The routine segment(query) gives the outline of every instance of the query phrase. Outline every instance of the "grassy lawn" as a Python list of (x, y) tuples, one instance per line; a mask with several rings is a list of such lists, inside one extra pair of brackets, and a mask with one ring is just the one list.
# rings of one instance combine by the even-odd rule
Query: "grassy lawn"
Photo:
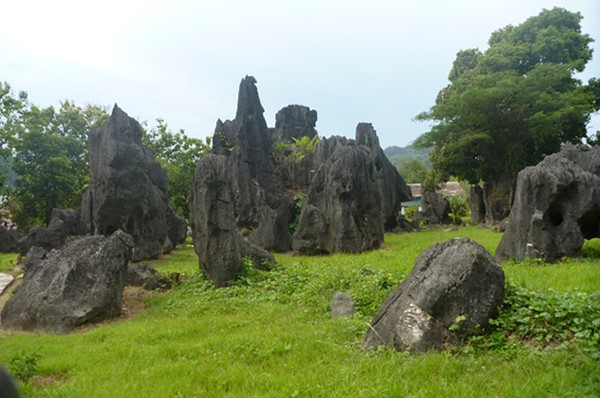
[[(467, 227), (457, 230), (433, 230), (387, 236), (383, 249), (364, 254), (309, 257), (276, 254), (277, 265), (270, 272), (256, 271), (247, 266), (235, 286), (217, 290), (198, 273), (197, 259), (191, 247), (181, 248), (153, 263), (161, 272), (180, 272), (185, 275), (183, 284), (168, 293), (151, 293), (145, 299), (146, 308), (134, 317), (108, 322), (67, 335), (35, 334), (0, 332), (0, 361), (5, 362), (37, 353), (39, 360), (32, 379), (22, 387), (27, 396), (36, 397), (409, 397), (591, 397), (600, 395), (599, 361), (576, 347), (546, 349), (528, 344), (505, 344), (496, 349), (468, 347), (450, 352), (414, 356), (385, 349), (362, 351), (360, 344), (368, 323), (382, 301), (410, 271), (418, 254), (432, 244), (454, 237), (469, 236), (493, 252), (502, 236), (485, 229)], [(594, 240), (585, 247), (589, 257), (551, 265), (534, 262), (506, 262), (503, 266), (509, 279), (534, 291), (552, 291), (586, 295), (600, 290), (600, 242)], [(358, 314), (350, 319), (330, 319), (328, 306), (333, 293), (338, 290), (352, 294)]]
[(13, 269), (15, 267), (18, 255), (19, 254), (13, 253), (0, 253), (0, 272), (1, 272)]

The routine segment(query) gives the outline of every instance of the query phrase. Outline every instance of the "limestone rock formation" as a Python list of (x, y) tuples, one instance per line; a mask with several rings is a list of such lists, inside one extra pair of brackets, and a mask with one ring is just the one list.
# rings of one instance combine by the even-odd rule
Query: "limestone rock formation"
[(580, 254), (585, 239), (600, 237), (600, 146), (593, 147), (566, 145), (559, 153), (548, 156), (535, 166), (525, 168), (518, 175), (514, 202), (509, 218), (508, 226), (495, 254), (501, 260), (508, 258), (523, 259), (526, 257), (541, 258), (547, 261), (555, 261), (564, 256), (576, 256)]
[(152, 154), (142, 145), (142, 130), (140, 124), (115, 105), (111, 117), (105, 126), (89, 133), (91, 180), (89, 191), (84, 195), (82, 206), (82, 218), (93, 234), (109, 235), (118, 229), (122, 229), (131, 235), (136, 243), (132, 255), (132, 260), (137, 261), (150, 258), (154, 258), (173, 247), (177, 242), (171, 242), (169, 236), (172, 228), (180, 228), (179, 224), (174, 227), (167, 196), (167, 174), (154, 159)]
[(472, 185), (470, 189), (469, 202), (470, 209), (471, 213), (470, 222), (473, 224), (480, 224), (485, 220), (486, 214), (483, 189), (478, 185)]
[(63, 249), (50, 251), (38, 267), (28, 270), (22, 285), (18, 287), (3, 309), (0, 318), (4, 327), (13, 330), (42, 330), (61, 333), (88, 322), (94, 322), (119, 315), (121, 311), (122, 294), (125, 282), (128, 263), (133, 242), (131, 236), (119, 230), (108, 237), (100, 236), (90, 236), (82, 237), (67, 243)]
[(305, 199), (293, 243), (294, 250), (304, 254), (317, 254), (343, 252), (360, 252), (377, 248), (383, 243), (384, 227), (380, 193), (376, 181), (375, 169), (368, 148), (353, 141), (334, 136), (328, 139), (323, 139), (317, 148), (316, 159), (325, 159), (315, 174), (311, 182), (309, 194)]
[[(278, 173), (284, 188), (295, 192), (307, 192), (316, 167), (314, 163), (314, 152), (305, 152), (296, 146), (295, 140), (302, 142), (307, 139), (313, 140), (318, 136), (315, 126), (317, 119), (317, 112), (305, 106), (299, 105), (289, 105), (279, 111), (276, 115), (276, 126), (271, 130), (274, 142), (273, 150), (276, 169)], [(295, 154), (290, 148), (294, 148), (299, 151)]]
[(356, 130), (356, 141), (358, 145), (363, 145), (369, 148), (375, 171), (376, 184), (380, 193), (381, 204), (381, 208), (383, 212), (384, 226), (386, 230), (391, 230), (397, 226), (397, 218), (402, 208), (401, 202), (412, 200), (412, 197), (410, 189), (398, 172), (396, 168), (388, 159), (380, 145), (378, 137), (371, 123), (358, 123)]
[(288, 225), (292, 221), (294, 208), (293, 195), (285, 191), (278, 174), (274, 168), (273, 149), (273, 138), (263, 116), (264, 110), (260, 102), (254, 77), (248, 76), (240, 82), (236, 118), (232, 121), (218, 121), (213, 138), (213, 153), (230, 158), (231, 176), (234, 189), (232, 201), (235, 212), (237, 226), (251, 232), (248, 240), (261, 247), (269, 250), (286, 251), (290, 249), (292, 236)]
[(289, 142), (294, 139), (300, 139), (305, 136), (312, 138), (318, 135), (315, 127), (317, 119), (317, 112), (305, 106), (299, 105), (289, 105), (277, 112), (275, 128), (272, 131), (273, 138), (275, 143)]
[[(448, 343), (458, 342), (463, 338), (476, 332), (476, 325), (485, 326), (503, 302), (505, 282), (504, 272), (495, 260), (482, 246), (467, 238), (457, 238), (429, 247), (417, 258), (412, 272), (386, 300), (372, 320), (363, 342), (364, 348), (382, 345), (394, 347), (398, 350), (409, 349), (416, 352), (442, 348)], [(457, 331), (448, 330), (460, 316), (464, 317)]]
[(72, 236), (80, 236), (84, 235), (88, 232), (81, 220), (79, 213), (72, 209), (53, 209), (50, 222), (47, 228), (34, 228), (30, 230), (29, 234), (20, 240), (18, 244), (20, 255), (26, 255), (30, 248), (34, 246), (38, 246), (43, 248), (48, 251), (57, 248), (63, 247), (67, 239)]
[(266, 262), (273, 263), (273, 257), (267, 252), (245, 241), (238, 229), (234, 214), (235, 199), (232, 174), (235, 169), (232, 165), (233, 160), (225, 156), (212, 154), (203, 157), (199, 162), (195, 173), (192, 190), (192, 202), (191, 219), (193, 239), (196, 252), (199, 258), (200, 266), (207, 276), (218, 287), (226, 286), (235, 280), (241, 269), (241, 262), (244, 257), (252, 257), (256, 263)]
[(427, 189), (423, 189), (422, 194), (422, 200), (421, 204), (422, 210), (419, 216), (421, 219), (429, 224), (450, 224), (452, 221), (449, 215), (451, 211), (449, 202), (439, 193)]

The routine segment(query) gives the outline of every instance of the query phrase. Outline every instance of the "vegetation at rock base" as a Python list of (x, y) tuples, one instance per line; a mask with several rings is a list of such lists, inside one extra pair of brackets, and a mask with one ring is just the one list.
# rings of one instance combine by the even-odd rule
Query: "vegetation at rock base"
[(516, 26), (509, 25), (492, 33), (487, 50), (469, 49), (458, 53), (448, 78), (451, 83), (440, 91), (431, 110), (420, 114), (415, 119), (437, 122), (430, 131), (420, 136), (413, 144), (418, 147), (433, 147), (430, 157), (433, 168), (425, 184), (433, 187), (453, 176), (471, 183), (486, 182), (490, 199), (495, 199), (494, 191), (498, 191), (499, 198), (504, 204), (499, 220), (507, 215), (511, 188), (519, 171), (542, 160), (544, 156), (558, 151), (563, 143), (576, 143), (588, 138), (586, 128), (591, 113), (598, 110), (599, 83), (595, 78), (586, 85), (576, 78), (574, 73), (583, 71), (592, 54), (590, 44), (593, 40), (589, 35), (581, 33), (580, 22), (583, 16), (560, 8), (546, 10)]
[[(434, 229), (413, 233), (387, 235), (384, 247), (370, 253), (310, 257), (276, 254), (277, 265), (268, 273), (246, 266), (239, 280), (229, 288), (217, 289), (198, 272), (197, 259), (191, 247), (182, 248), (152, 263), (162, 272), (182, 271), (184, 282), (168, 293), (152, 293), (144, 299), (146, 308), (135, 316), (90, 327), (69, 335), (35, 334), (0, 332), (0, 361), (6, 364), (13, 358), (39, 352), (33, 377), (22, 386), (27, 397), (124, 396), (136, 397), (251, 396), (473, 396), (596, 396), (600, 391), (597, 353), (599, 348), (589, 343), (597, 340), (599, 315), (595, 292), (600, 291), (600, 239), (588, 241), (585, 248), (586, 257), (549, 265), (539, 261), (507, 262), (503, 265), (509, 281), (507, 304), (487, 337), (474, 338), (466, 345), (452, 351), (413, 356), (384, 348), (364, 351), (359, 347), (368, 323), (382, 301), (410, 271), (416, 256), (433, 243), (460, 236), (469, 236), (493, 252), (501, 235), (478, 227), (463, 227), (456, 230)], [(354, 318), (331, 319), (328, 306), (334, 291), (343, 291), (354, 296), (357, 312)]]

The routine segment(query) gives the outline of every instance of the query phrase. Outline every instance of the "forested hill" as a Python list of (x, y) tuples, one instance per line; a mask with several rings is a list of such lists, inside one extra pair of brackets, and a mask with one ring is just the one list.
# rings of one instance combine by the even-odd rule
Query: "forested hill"
[(411, 144), (405, 147), (391, 146), (384, 149), (384, 152), (393, 165), (397, 167), (401, 164), (410, 160), (416, 159), (424, 163), (428, 169), (431, 167), (430, 162), (428, 157), (430, 152), (431, 152), (431, 148), (421, 149), (414, 148)]

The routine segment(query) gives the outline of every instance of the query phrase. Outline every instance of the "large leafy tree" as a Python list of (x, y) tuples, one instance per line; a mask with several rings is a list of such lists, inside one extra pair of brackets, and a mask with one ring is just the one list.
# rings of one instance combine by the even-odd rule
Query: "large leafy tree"
[(426, 182), (428, 186), (434, 186), (454, 176), (472, 183), (483, 181), (485, 185), (488, 220), (494, 221), (507, 216), (510, 206), (510, 200), (517, 173), (525, 167), (539, 162), (545, 155), (558, 151), (563, 143), (580, 142), (587, 137), (586, 126), (593, 111), (598, 110), (598, 83), (592, 80), (587, 86), (573, 76), (577, 72), (582, 72), (592, 55), (591, 38), (586, 34), (582, 34), (580, 26), (581, 15), (561, 8), (546, 10), (517, 26), (508, 26), (492, 33), (487, 51), (470, 49), (458, 52), (449, 76), (450, 84), (440, 91), (431, 110), (417, 116), (417, 120), (430, 120), (436, 123), (431, 129), (416, 140), (415, 145), (421, 147), (433, 147), (430, 157), (433, 168)]
[(21, 111), (18, 124), (21, 128), (13, 135), (10, 149), (14, 157), (14, 169), (16, 176), (14, 198), (19, 206), (14, 217), (24, 232), (35, 225), (46, 225), (49, 221), (52, 209), (57, 208), (75, 207), (79, 205), (82, 192), (87, 185), (89, 178), (87, 139), (88, 131), (106, 122), (108, 115), (106, 108), (90, 105), (79, 107), (68, 101), (64, 101), (58, 112), (52, 107), (43, 108), (27, 103)]
[(167, 172), (170, 203), (175, 212), (187, 219), (190, 213), (190, 196), (192, 181), (198, 160), (211, 151), (209, 137), (206, 143), (200, 139), (187, 136), (183, 129), (175, 133), (169, 130), (167, 123), (161, 119), (157, 119), (157, 125), (146, 131), (143, 136), (143, 143), (154, 155), (157, 160)]
[(9, 84), (0, 82), (0, 195), (4, 196), (10, 193), (10, 186), (6, 185), (7, 178), (12, 168), (12, 158), (15, 139), (20, 136), (24, 129), (22, 118), (23, 114), (29, 105), (26, 92), (20, 92), (16, 95), (13, 93)]

